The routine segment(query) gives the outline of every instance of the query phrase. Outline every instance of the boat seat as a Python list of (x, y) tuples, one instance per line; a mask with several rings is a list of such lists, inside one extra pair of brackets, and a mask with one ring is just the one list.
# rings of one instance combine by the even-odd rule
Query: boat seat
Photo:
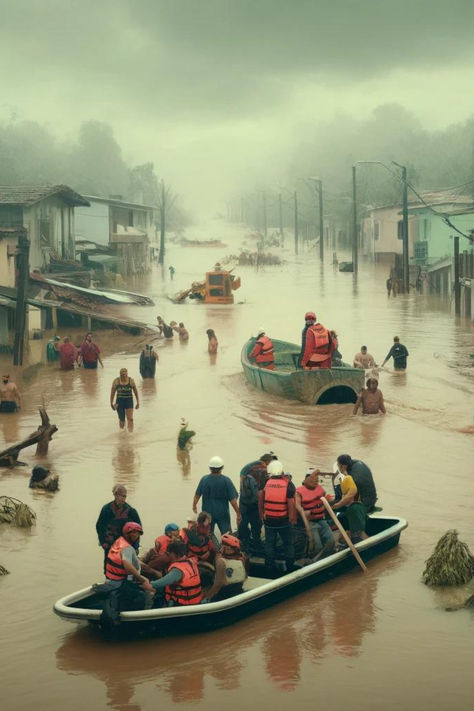
[(270, 579), (251, 576), (249, 576), (245, 581), (243, 585), (243, 591), (251, 590), (255, 589), (269, 582)]

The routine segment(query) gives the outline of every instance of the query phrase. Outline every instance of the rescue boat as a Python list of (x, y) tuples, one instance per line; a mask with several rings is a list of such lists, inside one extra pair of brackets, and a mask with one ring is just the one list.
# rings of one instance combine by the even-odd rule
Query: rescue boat
[(364, 385), (364, 371), (353, 367), (347, 363), (327, 369), (304, 370), (298, 367), (298, 360), (300, 349), (299, 345), (271, 338), (274, 347), (275, 369), (271, 370), (259, 367), (253, 362), (249, 361), (248, 356), (255, 344), (254, 337), (244, 344), (241, 354), (241, 362), (246, 379), (252, 385), (268, 393), (289, 399), (298, 400), (307, 404), (332, 404), (355, 403), (360, 392)]
[[(251, 561), (250, 574), (244, 584), (243, 592), (224, 600), (185, 606), (121, 612), (118, 634), (170, 634), (208, 631), (236, 622), (299, 593), (323, 583), (358, 567), (358, 563), (349, 549), (344, 549), (317, 561), (301, 567), (293, 572), (274, 578), (266, 569), (262, 561)], [(368, 518), (367, 531), (369, 538), (356, 544), (357, 551), (365, 563), (398, 545), (401, 533), (409, 525), (403, 518), (374, 515)], [(89, 586), (59, 599), (54, 605), (53, 610), (58, 616), (71, 621), (86, 622), (99, 626), (102, 610), (100, 598), (94, 593), (93, 588)]]
[(204, 281), (200, 282), (193, 282), (190, 288), (168, 297), (175, 303), (183, 303), (188, 297), (199, 302), (209, 304), (234, 304), (234, 298), (233, 291), (237, 290), (241, 285), (240, 277), (236, 277), (231, 271), (223, 269), (218, 262), (212, 270), (206, 273)]

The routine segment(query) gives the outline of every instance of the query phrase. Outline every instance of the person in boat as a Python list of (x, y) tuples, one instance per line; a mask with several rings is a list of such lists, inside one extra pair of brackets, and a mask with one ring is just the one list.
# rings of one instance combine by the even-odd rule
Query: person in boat
[[(346, 530), (354, 543), (369, 538), (366, 532), (367, 518), (366, 508), (361, 500), (359, 492), (353, 477), (349, 474), (345, 474), (341, 482), (341, 486), (342, 498), (331, 503), (333, 510), (344, 509), (339, 518), (340, 522)], [(336, 542), (339, 538), (339, 534), (336, 534)]]
[(265, 565), (274, 569), (277, 552), (276, 548), (278, 537), (282, 540), (283, 552), (287, 573), (292, 571), (294, 566), (294, 551), (292, 539), (292, 531), (291, 524), (296, 524), (295, 486), (284, 472), (282, 462), (274, 460), (267, 465), (267, 471), (269, 478), (264, 487), (259, 493), (259, 507), (260, 515), (265, 527)]
[(209, 569), (214, 570), (216, 551), (211, 535), (211, 515), (205, 511), (201, 511), (198, 515), (192, 514), (187, 520), (187, 528), (180, 531), (180, 536), (187, 546), (187, 555), (196, 559), (199, 564), (205, 564)]
[(21, 406), (21, 395), (15, 383), (10, 380), (10, 375), (5, 373), (2, 377), (2, 381), (0, 384), (0, 413), (6, 414), (16, 412)]
[(262, 550), (261, 532), (262, 524), (260, 516), (258, 504), (258, 494), (264, 487), (268, 478), (267, 471), (267, 466), (272, 460), (272, 454), (266, 452), (259, 460), (253, 461), (247, 464), (241, 469), (240, 476), (240, 485), (239, 506), (242, 518), (238, 528), (238, 537), (242, 544), (243, 550), (251, 550), (259, 554)]
[(331, 368), (332, 354), (336, 346), (332, 342), (330, 331), (321, 324), (317, 322), (317, 318), (313, 311), (305, 313), (305, 327), (303, 330), (303, 337), (302, 350), (299, 361), (303, 369), (308, 370), (319, 368)]
[(330, 333), (333, 350), (332, 355), (331, 363), (331, 367), (341, 367), (343, 364), (342, 355), (339, 350), (338, 338), (337, 333), (333, 330), (331, 330)]
[(100, 347), (93, 341), (93, 337), (90, 331), (81, 345), (79, 349), (79, 364), (82, 364), (85, 369), (97, 369), (97, 363), (99, 362), (102, 368), (104, 366), (100, 356)]
[(241, 542), (238, 538), (229, 533), (222, 535), (220, 554), (216, 559), (216, 572), (214, 584), (206, 593), (206, 598), (213, 601), (225, 599), (241, 593), (243, 590), (243, 584), (248, 576), (248, 561), (243, 555), (241, 549)]
[(374, 358), (371, 354), (367, 352), (367, 346), (363, 345), (360, 350), (360, 352), (356, 353), (353, 360), (353, 365), (355, 368), (366, 369), (377, 367), (377, 365)]
[(319, 469), (311, 469), (306, 475), (302, 485), (296, 488), (295, 503), (296, 509), (299, 515), (296, 526), (305, 528), (309, 544), (310, 557), (317, 559), (333, 552), (335, 545), (335, 539), (330, 527), (326, 520), (326, 511), (321, 498), (327, 494), (319, 483)]
[(107, 553), (114, 541), (119, 538), (126, 523), (131, 522), (137, 523), (141, 525), (141, 521), (138, 512), (126, 502), (127, 494), (127, 489), (123, 484), (118, 484), (113, 487), (112, 491), (114, 499), (102, 507), (96, 523), (96, 527), (99, 543), (105, 554), (106, 559)]
[(180, 322), (179, 324), (175, 321), (171, 321), (170, 324), (171, 328), (178, 334), (180, 341), (185, 341), (189, 340), (189, 334), (183, 322)]
[(135, 395), (136, 402), (135, 409), (139, 409), (139, 395), (134, 380), (128, 376), (128, 372), (126, 368), (121, 368), (119, 377), (114, 379), (111, 389), (110, 398), (110, 404), (112, 409), (117, 411), (120, 429), (124, 429), (125, 425), (125, 418), (127, 422), (128, 431), (132, 432), (134, 427), (133, 418), (133, 395)]
[(146, 344), (140, 355), (139, 366), (139, 370), (142, 378), (155, 378), (156, 366), (159, 360), (159, 357), (151, 344)]
[(160, 335), (164, 336), (165, 338), (169, 340), (173, 339), (174, 334), (172, 326), (165, 323), (161, 316), (157, 316), (158, 327), (159, 329)]
[(57, 491), (59, 488), (59, 476), (55, 473), (51, 473), (50, 470), (40, 465), (38, 465), (33, 468), (29, 484), (29, 488), (36, 489), (42, 489), (48, 491)]
[(398, 335), (393, 338), (394, 343), (384, 360), (381, 367), (383, 367), (388, 360), (393, 356), (394, 366), (394, 370), (406, 370), (407, 366), (407, 358), (409, 355), (407, 348), (402, 344), (401, 344)]
[[(367, 513), (371, 513), (375, 508), (377, 500), (377, 492), (373, 476), (371, 470), (363, 461), (353, 459), (349, 454), (340, 454), (337, 459), (337, 468), (343, 476), (350, 475), (353, 479), (357, 487), (360, 499), (364, 505)], [(341, 492), (342, 490), (342, 480), (341, 482)]]
[(69, 336), (65, 336), (62, 343), (59, 347), (60, 361), (60, 366), (61, 370), (73, 370), (76, 362), (78, 361), (78, 350), (72, 342)]
[(223, 475), (224, 461), (218, 456), (213, 456), (209, 462), (210, 473), (202, 477), (196, 490), (192, 505), (192, 510), (197, 514), (197, 505), (202, 495), (202, 509), (208, 512), (211, 517), (211, 533), (213, 533), (216, 524), (222, 534), (231, 530), (229, 503), (236, 513), (237, 525), (239, 525), (241, 520), (241, 514), (237, 502), (238, 494), (233, 483), (229, 477)]
[(186, 545), (182, 540), (173, 540), (168, 547), (168, 553), (170, 557), (170, 564), (167, 572), (161, 579), (145, 583), (141, 586), (145, 590), (151, 589), (155, 594), (154, 607), (170, 606), (184, 606), (200, 604), (202, 600), (202, 589), (200, 576), (196, 560), (187, 556)]
[(142, 572), (149, 578), (157, 578), (161, 577), (161, 573), (166, 570), (170, 562), (170, 557), (168, 553), (168, 546), (172, 541), (180, 539), (180, 527), (175, 523), (169, 523), (165, 526), (163, 535), (158, 536), (155, 540), (153, 548), (149, 549), (144, 555), (140, 557)]
[(273, 370), (275, 369), (274, 358), (274, 348), (273, 343), (269, 337), (266, 334), (264, 328), (259, 328), (257, 331), (257, 338), (254, 346), (248, 357), (249, 361), (255, 359), (255, 363), (258, 367)]
[(386, 414), (383, 395), (382, 391), (378, 387), (378, 380), (372, 377), (367, 380), (367, 388), (362, 390), (358, 397), (352, 414), (356, 415), (361, 405), (362, 407), (362, 415), (374, 415), (379, 413)]
[(217, 338), (213, 329), (207, 329), (206, 334), (207, 332), (208, 340), (208, 353), (212, 355), (217, 354), (218, 346), (218, 342)]

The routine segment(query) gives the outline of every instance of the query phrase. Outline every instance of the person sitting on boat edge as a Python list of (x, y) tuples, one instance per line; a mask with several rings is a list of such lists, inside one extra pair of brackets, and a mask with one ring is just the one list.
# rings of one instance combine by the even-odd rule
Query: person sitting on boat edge
[(181, 539), (179, 526), (175, 523), (168, 523), (164, 529), (164, 534), (157, 537), (154, 544), (153, 548), (149, 549), (144, 555), (140, 557), (142, 572), (149, 578), (160, 578), (163, 571), (167, 569), (170, 562), (168, 551), (169, 544), (174, 540)]
[(241, 549), (241, 543), (238, 538), (229, 533), (225, 533), (221, 539), (221, 547), (220, 554), (216, 559), (216, 574), (214, 583), (210, 589), (206, 592), (206, 598), (213, 601), (225, 599), (241, 593), (243, 590), (243, 584), (248, 576), (248, 561), (243, 555)]
[(263, 489), (268, 478), (267, 471), (267, 466), (273, 460), (273, 455), (269, 453), (264, 453), (259, 460), (253, 461), (247, 464), (241, 469), (240, 476), (240, 487), (239, 506), (242, 518), (238, 528), (238, 537), (242, 543), (242, 548), (248, 552), (249, 549), (258, 554), (262, 551), (261, 530), (262, 526), (258, 506), (258, 492)]
[(144, 583), (141, 588), (148, 590), (149, 585), (155, 594), (154, 607), (169, 606), (184, 606), (200, 604), (202, 600), (202, 593), (201, 580), (196, 560), (187, 556), (185, 542), (178, 540), (173, 540), (168, 547), (168, 552), (171, 561), (167, 573), (160, 580)]
[(338, 456), (337, 461), (337, 466), (342, 475), (351, 475), (357, 487), (359, 493), (360, 499), (366, 508), (366, 513), (371, 513), (375, 508), (377, 500), (377, 492), (373, 476), (371, 470), (363, 461), (354, 459), (349, 454), (343, 454)]
[[(368, 538), (366, 531), (367, 518), (366, 509), (361, 501), (357, 487), (351, 475), (347, 474), (344, 478), (341, 483), (342, 498), (330, 504), (335, 511), (344, 507), (344, 512), (339, 515), (340, 522), (347, 531), (353, 542), (355, 543)], [(339, 542), (339, 533), (336, 533), (336, 542)]]
[(362, 415), (375, 415), (379, 413), (386, 414), (386, 412), (383, 395), (382, 391), (378, 387), (378, 379), (371, 377), (366, 381), (367, 388), (361, 391), (358, 397), (353, 410), (353, 415), (356, 415), (361, 405), (362, 405)]
[(321, 498), (327, 494), (319, 483), (319, 469), (311, 468), (306, 475), (302, 485), (296, 488), (295, 506), (299, 515), (296, 526), (304, 526), (308, 537), (310, 556), (314, 560), (332, 553), (335, 546), (335, 539), (330, 527), (325, 519), (326, 511)]
[(257, 331), (257, 335), (254, 347), (248, 356), (249, 361), (255, 359), (255, 363), (259, 368), (263, 368), (269, 370), (275, 370), (274, 357), (274, 348), (273, 343), (269, 337), (266, 334), (264, 328), (259, 328)]
[(264, 489), (259, 492), (259, 512), (265, 527), (265, 565), (270, 568), (275, 568), (277, 540), (279, 536), (283, 544), (286, 573), (292, 572), (294, 565), (294, 551), (291, 524), (296, 524), (295, 491), (295, 486), (284, 472), (282, 462), (273, 459), (267, 467), (267, 472), (270, 477), (266, 483)]

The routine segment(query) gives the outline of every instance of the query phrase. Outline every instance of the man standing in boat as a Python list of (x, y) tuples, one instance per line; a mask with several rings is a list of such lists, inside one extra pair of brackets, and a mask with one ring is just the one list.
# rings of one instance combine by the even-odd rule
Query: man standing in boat
[(283, 464), (275, 459), (268, 464), (267, 471), (269, 478), (263, 490), (259, 491), (259, 511), (265, 527), (265, 565), (274, 568), (277, 554), (277, 540), (279, 535), (283, 545), (283, 553), (287, 573), (292, 572), (294, 567), (294, 549), (292, 539), (292, 524), (296, 524), (295, 487), (288, 476), (283, 471)]
[(322, 324), (317, 322), (317, 318), (314, 312), (307, 312), (305, 315), (305, 327), (303, 330), (302, 349), (299, 361), (301, 367), (306, 370), (318, 368), (331, 368), (332, 355), (334, 348), (330, 332)]
[(265, 334), (265, 330), (263, 328), (259, 328), (257, 332), (257, 338), (253, 349), (248, 356), (249, 360), (255, 359), (255, 362), (258, 367), (273, 370), (275, 369), (274, 358), (274, 348), (273, 343), (269, 337)]

